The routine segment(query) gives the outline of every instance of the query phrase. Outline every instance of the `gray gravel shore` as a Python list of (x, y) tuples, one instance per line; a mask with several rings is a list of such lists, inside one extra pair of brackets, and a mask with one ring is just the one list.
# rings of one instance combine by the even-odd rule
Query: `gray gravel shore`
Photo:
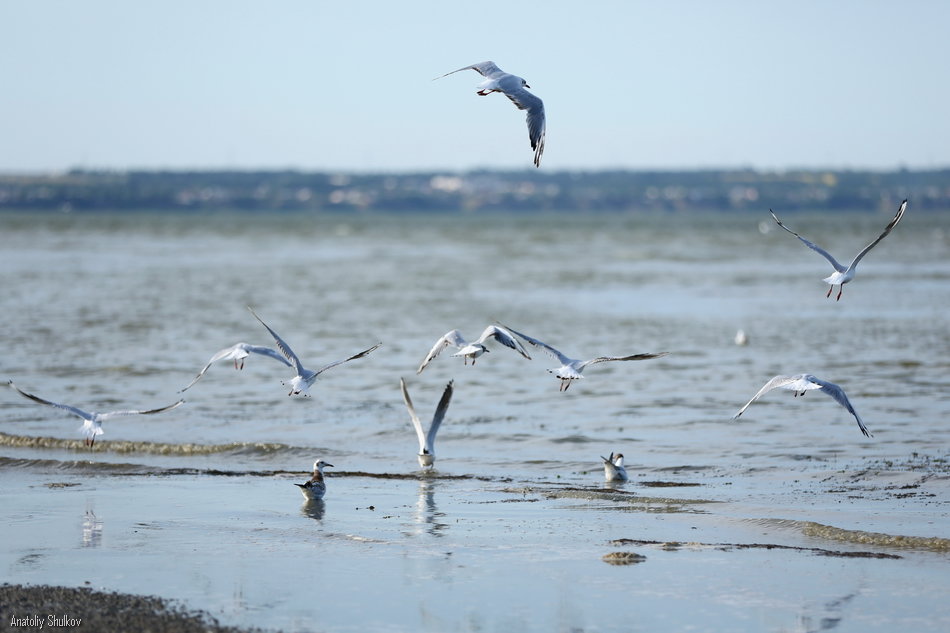
[(260, 633), (261, 629), (244, 629), (220, 625), (214, 617), (204, 612), (189, 610), (158, 597), (101, 592), (86, 588), (47, 586), (29, 586), (5, 584), (0, 586), (0, 631), (29, 631), (50, 630), (59, 632), (134, 631), (141, 633)]

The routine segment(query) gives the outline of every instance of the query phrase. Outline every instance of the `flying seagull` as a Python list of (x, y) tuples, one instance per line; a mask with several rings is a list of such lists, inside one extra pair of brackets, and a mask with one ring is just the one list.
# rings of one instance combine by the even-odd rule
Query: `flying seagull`
[(180, 390), (180, 393), (185, 391), (191, 387), (203, 377), (212, 364), (220, 360), (233, 360), (234, 368), (243, 370), (246, 358), (252, 353), (268, 356), (288, 366), (292, 364), (277, 351), (269, 347), (253, 345), (241, 342), (234, 345), (228, 348), (223, 349), (214, 354), (203, 368), (191, 382), (187, 386)]
[(38, 403), (62, 409), (85, 420), (79, 430), (85, 437), (84, 443), (88, 446), (93, 446), (97, 436), (104, 433), (101, 425), (103, 421), (121, 416), (138, 415), (146, 415), (159, 413), (173, 409), (183, 404), (185, 400), (180, 400), (172, 405), (150, 410), (123, 410), (99, 413), (100, 412), (88, 412), (75, 407), (46, 400), (32, 394), (23, 391), (10, 380), (7, 384), (23, 396)]
[(856, 266), (865, 255), (886, 236), (888, 235), (901, 219), (907, 206), (906, 198), (901, 204), (895, 216), (880, 235), (857, 254), (848, 266), (842, 265), (828, 252), (790, 229), (781, 222), (774, 212), (770, 209), (771, 216), (779, 226), (796, 237), (804, 244), (827, 259), (836, 271), (822, 281), (831, 284), (826, 297), (830, 297), (835, 285), (839, 285), (839, 291), (836, 300), (840, 300), (844, 285), (854, 279)]
[(628, 481), (628, 475), (623, 464), (624, 458), (623, 453), (611, 453), (608, 458), (601, 457), (604, 465), (605, 481), (610, 482), (623, 482)]
[(818, 389), (832, 398), (845, 408), (854, 416), (861, 431), (866, 437), (872, 437), (860, 417), (853, 407), (842, 388), (836, 384), (820, 379), (810, 374), (799, 374), (791, 376), (785, 376), (779, 375), (772, 378), (732, 417), (737, 420), (749, 406), (767, 392), (777, 388), (782, 388), (794, 391), (795, 396), (804, 396), (807, 391)]
[[(304, 367), (298, 357), (284, 340), (259, 317), (249, 305), (249, 310), (274, 338), (278, 348), (287, 359), (295, 370), (296, 374), (290, 381), (290, 390), (288, 395), (302, 394), (309, 397), (308, 391), (320, 374), (329, 369), (349, 361), (362, 358), (379, 347), (382, 343), (378, 343), (372, 347), (347, 358), (329, 364), (316, 371), (309, 370)], [(281, 383), (287, 385), (286, 381)]]
[(293, 484), (300, 488), (301, 492), (306, 499), (311, 501), (322, 499), (326, 491), (326, 485), (324, 480), (323, 469), (326, 467), (333, 467), (333, 465), (328, 463), (321, 459), (314, 462), (312, 478), (303, 484)]
[(539, 168), (545, 140), (545, 119), (544, 106), (542, 100), (525, 89), (530, 87), (523, 78), (504, 72), (493, 61), (486, 61), (461, 68), (436, 78), (437, 79), (459, 72), (470, 69), (475, 71), (487, 79), (478, 85), (476, 93), (480, 96), (486, 96), (493, 92), (501, 92), (511, 100), (519, 110), (527, 110), (526, 117), (531, 147), (534, 151), (534, 165)]
[(611, 361), (628, 361), (654, 359), (668, 355), (668, 352), (658, 353), (648, 353), (638, 354), (622, 357), (599, 357), (584, 361), (570, 358), (548, 344), (521, 333), (509, 327), (509, 330), (530, 344), (540, 349), (561, 363), (560, 367), (546, 370), (561, 380), (560, 391), (565, 391), (569, 388), (571, 381), (583, 378), (582, 372), (588, 365)]
[(436, 435), (444, 418), (453, 394), (453, 380), (448, 383), (438, 404), (427, 433), (423, 431), (422, 423), (416, 412), (408, 392), (405, 381), (402, 377), (400, 381), (402, 394), (419, 441), (420, 450), (417, 456), (420, 466), (424, 468), (431, 468), (435, 460), (434, 446)]
[(457, 329), (450, 330), (438, 340), (424, 359), (417, 370), (417, 374), (421, 373), (431, 361), (439, 355), (446, 347), (451, 346), (457, 347), (459, 351), (451, 356), (455, 357), (463, 357), (467, 366), (470, 358), (473, 366), (476, 359), (485, 353), (490, 351), (484, 343), (489, 339), (493, 339), (505, 346), (516, 351), (530, 361), (530, 357), (521, 344), (509, 331), (502, 327), (491, 325), (484, 330), (479, 338), (473, 342), (466, 341)]

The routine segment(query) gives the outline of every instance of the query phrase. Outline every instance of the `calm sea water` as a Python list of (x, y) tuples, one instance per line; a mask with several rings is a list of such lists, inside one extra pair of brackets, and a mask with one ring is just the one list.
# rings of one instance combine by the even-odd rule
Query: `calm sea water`
[[(436, 591), (433, 584), (469, 582), (425, 540), (454, 537), (453, 551), (480, 552), (472, 567), (489, 575), (512, 564), (495, 547), (499, 539), (599, 558), (607, 538), (642, 538), (650, 529), (617, 523), (616, 500), (605, 498), (551, 507), (549, 523), (509, 500), (537, 495), (537, 487), (603, 489), (599, 455), (622, 451), (632, 476), (625, 492), (651, 494), (638, 481), (694, 486), (662, 488), (664, 495), (715, 502), (704, 539), (672, 517), (655, 540), (728, 539), (781, 539), (790, 521), (893, 536), (950, 537), (948, 477), (950, 446), (950, 215), (916, 213), (912, 203), (902, 223), (865, 258), (840, 301), (825, 298), (828, 263), (759, 214), (551, 216), (342, 216), (210, 214), (0, 215), (1, 377), (40, 397), (93, 410), (152, 408), (172, 403), (214, 352), (239, 341), (271, 345), (270, 337), (245, 308), (249, 304), (314, 368), (382, 342), (376, 353), (323, 373), (307, 398), (287, 397), (288, 369), (266, 357), (250, 357), (243, 372), (219, 362), (185, 395), (186, 405), (165, 414), (110, 420), (94, 451), (83, 449), (77, 419), (4, 390), (0, 397), (0, 472), (20, 486), (6, 489), (10, 581), (82, 583), (89, 569), (58, 562), (21, 564), (36, 549), (37, 517), (57, 493), (72, 524), (106, 522), (96, 546), (105, 570), (91, 580), (98, 586), (205, 600), (227, 621), (306, 630), (357, 630), (379, 621), (321, 614), (320, 626), (310, 619), (307, 596), (285, 588), (266, 554), (251, 555), (238, 589), (189, 567), (183, 582), (172, 567), (150, 584), (128, 571), (139, 531), (157, 530), (158, 557), (183, 546), (226, 559), (228, 547), (208, 535), (234, 525), (234, 509), (286, 503), (288, 521), (317, 519), (325, 535), (393, 543), (391, 564), (367, 586), (391, 590), (382, 577)], [(453, 327), (472, 338), (495, 319), (578, 357), (670, 351), (659, 360), (594, 365), (564, 394), (546, 369), (556, 364), (535, 349), (531, 362), (497, 345), (472, 368), (444, 353), (419, 376), (414, 372), (434, 341)], [(474, 605), (466, 621), (404, 613), (386, 620), (391, 629), (445, 630), (582, 628), (622, 631), (628, 613), (611, 618), (594, 608), (541, 618), (529, 608), (511, 622), (492, 619)], [(847, 261), (886, 226), (890, 214), (805, 214), (783, 217), (790, 226)], [(423, 419), (430, 416), (447, 381), (457, 390), (437, 443), (437, 476), (416, 478), (416, 441), (398, 390), (404, 376)], [(809, 372), (842, 385), (874, 436), (863, 438), (849, 413), (822, 394), (769, 393), (734, 422), (735, 412), (774, 374)], [(305, 517), (294, 487), (318, 456), (336, 465), (326, 508)], [(783, 612), (788, 619), (743, 622), (724, 600), (711, 610), (735, 630), (807, 630), (796, 603)], [(403, 524), (368, 529), (359, 508), (386, 506)], [(255, 536), (275, 553), (298, 532), (267, 535), (268, 509)], [(167, 495), (190, 507), (202, 506), (204, 531), (179, 518)], [(631, 589), (616, 578), (588, 596), (594, 607)], [(320, 563), (343, 568), (366, 555), (333, 548)], [(831, 534), (800, 536), (795, 545), (842, 547)], [(945, 543), (929, 544), (916, 555), (946, 565)], [(260, 575), (288, 590), (245, 595)], [(405, 542), (422, 543), (433, 567), (406, 556)], [(480, 601), (515, 600), (486, 579)], [(694, 588), (680, 581), (669, 588), (670, 606)], [(923, 619), (938, 630), (950, 617), (945, 610)], [(525, 600), (566, 592), (559, 582)], [(451, 523), (466, 518), (484, 523), (480, 532)], [(894, 545), (882, 536), (865, 541), (887, 552)], [(733, 344), (738, 328), (748, 333), (749, 345)], [(279, 603), (290, 615), (279, 619), (268, 606)], [(470, 499), (489, 505), (472, 517)], [(750, 594), (753, 610), (773, 608)], [(309, 586), (313, 579), (295, 570), (293, 579)], [(826, 611), (832, 597), (809, 598)]]

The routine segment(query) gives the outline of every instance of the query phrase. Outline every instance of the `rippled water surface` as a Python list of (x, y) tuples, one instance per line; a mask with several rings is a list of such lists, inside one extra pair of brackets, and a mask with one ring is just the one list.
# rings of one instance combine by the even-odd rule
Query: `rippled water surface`
[[(214, 352), (238, 342), (273, 344), (245, 306), (251, 305), (313, 369), (382, 342), (373, 354), (323, 373), (307, 398), (287, 397), (288, 369), (267, 357), (251, 356), (242, 372), (219, 362), (184, 396), (186, 404), (168, 413), (108, 420), (94, 450), (83, 448), (76, 417), (0, 391), (0, 466), (5, 524), (0, 567), (10, 582), (80, 584), (178, 598), (232, 623), (298, 630), (683, 630), (714, 621), (717, 630), (947, 630), (950, 618), (945, 598), (950, 530), (950, 215), (915, 213), (912, 203), (902, 223), (865, 258), (840, 301), (825, 298), (828, 263), (773, 225), (767, 213), (641, 216), (331, 216), (218, 214), (0, 215), (2, 377), (43, 398), (98, 411), (170, 405)], [(474, 338), (495, 319), (578, 357), (670, 351), (661, 360), (593, 365), (566, 393), (559, 393), (552, 359), (532, 348), (530, 361), (496, 345), (472, 367), (444, 352), (419, 376), (415, 370), (436, 339), (453, 327)], [(876, 237), (890, 214), (802, 214), (782, 219), (845, 261)], [(437, 443), (437, 472), (417, 472), (415, 438), (398, 389), (404, 376), (422, 418), (428, 419), (449, 379), (456, 391)], [(821, 393), (771, 392), (732, 422), (732, 416), (773, 374), (809, 372), (843, 386), (874, 437), (864, 438), (849, 413)], [(326, 504), (308, 508), (294, 487), (318, 456), (333, 464)], [(623, 451), (632, 480), (617, 489), (605, 487), (599, 456)], [(610, 566), (601, 557), (621, 549), (647, 556), (643, 564)], [(897, 578), (915, 597), (885, 598)], [(738, 328), (750, 337), (745, 347), (732, 342)], [(782, 545), (789, 549), (746, 549), (752, 543)], [(894, 557), (827, 556), (823, 551)]]

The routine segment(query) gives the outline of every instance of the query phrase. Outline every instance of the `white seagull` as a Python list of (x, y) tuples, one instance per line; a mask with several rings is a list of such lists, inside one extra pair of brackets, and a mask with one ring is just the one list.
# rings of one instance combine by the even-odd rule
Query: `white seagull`
[(437, 79), (465, 70), (474, 70), (487, 79), (478, 85), (476, 93), (480, 96), (486, 96), (493, 92), (501, 92), (511, 100), (519, 110), (527, 110), (526, 117), (531, 147), (534, 151), (534, 165), (539, 168), (545, 140), (545, 115), (543, 101), (525, 89), (530, 87), (523, 78), (504, 72), (493, 61), (486, 61), (461, 68), (436, 78)]
[(277, 351), (269, 347), (253, 345), (241, 342), (234, 345), (228, 348), (223, 349), (214, 354), (203, 368), (191, 382), (187, 386), (180, 390), (180, 393), (185, 391), (191, 387), (203, 377), (212, 364), (220, 360), (233, 360), (234, 368), (243, 370), (246, 358), (252, 353), (268, 356), (288, 366), (292, 364)]
[(565, 391), (569, 388), (571, 381), (583, 378), (582, 371), (589, 365), (610, 361), (628, 361), (654, 359), (668, 355), (668, 352), (658, 353), (648, 353), (638, 354), (622, 357), (599, 357), (588, 360), (579, 360), (570, 358), (551, 346), (547, 344), (508, 327), (507, 329), (534, 346), (540, 349), (561, 363), (560, 367), (546, 370), (561, 380), (560, 391)]
[(173, 409), (183, 404), (185, 400), (180, 400), (172, 405), (150, 410), (123, 410), (99, 413), (100, 412), (88, 412), (73, 406), (52, 402), (21, 390), (10, 380), (7, 384), (23, 396), (38, 403), (63, 409), (83, 419), (83, 424), (79, 430), (85, 437), (84, 443), (88, 446), (93, 446), (97, 436), (103, 434), (102, 422), (120, 416), (156, 414)]
[(767, 392), (777, 388), (782, 388), (794, 391), (794, 396), (804, 396), (807, 391), (818, 389), (832, 398), (845, 408), (854, 416), (861, 431), (866, 437), (872, 437), (860, 417), (850, 402), (843, 389), (836, 384), (820, 379), (810, 374), (799, 374), (791, 376), (785, 376), (779, 375), (772, 378), (732, 417), (737, 420), (751, 404)]
[(779, 226), (796, 237), (804, 244), (827, 259), (836, 271), (822, 281), (831, 284), (826, 297), (830, 297), (835, 285), (839, 285), (839, 291), (836, 300), (840, 300), (844, 285), (854, 279), (856, 266), (865, 255), (886, 236), (888, 235), (901, 219), (907, 206), (906, 198), (901, 204), (895, 216), (880, 235), (857, 254), (848, 266), (842, 265), (828, 252), (790, 229), (781, 222), (774, 212), (770, 209), (771, 216)]
[[(302, 394), (309, 397), (308, 391), (320, 374), (329, 369), (349, 361), (361, 358), (381, 346), (380, 342), (372, 347), (347, 358), (329, 364), (316, 371), (306, 369), (288, 344), (257, 315), (249, 305), (249, 310), (274, 338), (278, 348), (287, 359), (295, 370), (296, 374), (290, 381), (290, 390), (288, 395)], [(284, 385), (288, 383), (281, 381)]]
[(417, 374), (421, 373), (429, 363), (441, 353), (443, 349), (451, 345), (460, 349), (452, 357), (463, 357), (467, 366), (470, 358), (475, 365), (475, 360), (483, 354), (490, 351), (485, 345), (486, 340), (492, 338), (503, 345), (516, 351), (530, 361), (530, 357), (521, 344), (509, 331), (502, 327), (491, 325), (485, 329), (477, 340), (473, 342), (466, 341), (457, 329), (450, 330), (438, 340), (417, 369)]
[(453, 394), (453, 380), (448, 383), (438, 404), (427, 433), (423, 431), (422, 423), (416, 412), (408, 392), (405, 381), (402, 377), (400, 381), (403, 398), (408, 409), (412, 424), (418, 437), (420, 449), (417, 458), (421, 468), (431, 468), (435, 460), (435, 454), (434, 447), (436, 435), (444, 418)]
[(324, 480), (323, 469), (326, 467), (333, 467), (333, 465), (328, 463), (321, 459), (314, 462), (312, 478), (303, 484), (293, 484), (299, 487), (304, 497), (308, 500), (318, 500), (323, 498), (326, 492), (326, 485)]
[(607, 459), (601, 456), (604, 466), (605, 481), (610, 482), (623, 482), (628, 481), (628, 475), (623, 465), (624, 457), (622, 453), (611, 453)]

